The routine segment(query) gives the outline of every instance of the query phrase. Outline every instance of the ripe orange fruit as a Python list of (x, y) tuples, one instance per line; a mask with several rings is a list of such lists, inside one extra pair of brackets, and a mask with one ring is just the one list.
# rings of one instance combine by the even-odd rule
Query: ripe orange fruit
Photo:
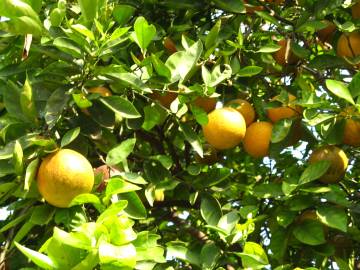
[(346, 57), (353, 58), (359, 55), (360, 55), (360, 33), (356, 32), (352, 32), (352, 33), (345, 34), (345, 33), (341, 35), (338, 41), (337, 46), (337, 55), (341, 57)]
[(97, 87), (93, 87), (89, 89), (88, 90), (89, 93), (97, 93), (101, 95), (99, 96), (105, 97), (112, 96), (112, 93), (108, 88), (101, 86)]
[(360, 19), (360, 1), (359, 1), (354, 5), (353, 5), (351, 9), (352, 13), (352, 17), (355, 19)]
[(247, 101), (242, 99), (236, 99), (231, 101), (225, 106), (231, 107), (235, 109), (240, 113), (241, 113), (245, 120), (247, 126), (249, 126), (255, 119), (255, 111), (251, 104)]
[(48, 203), (55, 206), (64, 208), (68, 207), (73, 198), (82, 193), (89, 193), (92, 189), (94, 182), (94, 174), (92, 166), (84, 156), (74, 150), (66, 149), (62, 149), (54, 153), (46, 156), (41, 163), (37, 175), (37, 181), (39, 192)]
[(327, 27), (324, 28), (318, 31), (317, 34), (321, 42), (322, 41), (323, 43), (327, 43), (331, 42), (336, 29), (336, 25), (334, 23), (327, 20), (324, 20), (323, 23), (327, 24)]
[(343, 143), (353, 146), (358, 147), (356, 146), (360, 146), (360, 122), (352, 119), (346, 119), (344, 130), (343, 141)]
[(246, 125), (245, 121), (243, 117), (239, 112), (232, 108), (228, 108), (224, 108), (216, 109), (208, 114), (208, 123), (202, 127), (205, 138), (208, 143), (217, 149), (229, 149), (234, 147), (241, 142), (245, 135), (246, 129)]
[[(299, 117), (301, 115), (302, 111), (301, 107), (294, 105), (290, 103), (296, 99), (296, 97), (289, 93), (288, 99), (289, 103), (277, 108), (269, 108), (267, 111), (267, 115), (270, 120), (274, 123), (282, 119), (295, 117)], [(275, 99), (279, 96), (276, 96), (271, 99), (271, 101), (277, 100)]]
[[(287, 40), (283, 39), (279, 41), (278, 40), (278, 45), (282, 47), (281, 48), (273, 54), (273, 56), (276, 62), (282, 66), (286, 66), (288, 64), (295, 64), (298, 60), (298, 58), (292, 53), (290, 48), (286, 48), (288, 47), (287, 44), (288, 44)], [(286, 54), (287, 50), (289, 51), (287, 56)]]
[(348, 159), (344, 151), (336, 146), (331, 145), (327, 145), (321, 147), (317, 149), (310, 155), (309, 162), (310, 164), (315, 163), (322, 160), (327, 160), (330, 162), (330, 166), (323, 176), (321, 176), (319, 180), (324, 183), (335, 183), (339, 182), (344, 175), (348, 165)]
[(177, 97), (178, 96), (177, 93), (171, 92), (167, 92), (164, 94), (156, 92), (155, 92), (150, 95), (151, 99), (152, 98), (159, 101), (162, 106), (169, 109), (171, 104)]
[(194, 104), (199, 107), (203, 109), (204, 111), (208, 113), (215, 109), (217, 101), (217, 98), (203, 97), (199, 97), (195, 99)]
[(166, 37), (163, 42), (164, 47), (165, 47), (169, 54), (172, 54), (178, 51), (177, 50), (175, 43), (173, 41), (170, 37)]
[(256, 122), (251, 124), (247, 129), (245, 137), (243, 143), (245, 151), (250, 155), (256, 158), (268, 156), (269, 152), (270, 143), (272, 132), (272, 124), (264, 121), (259, 121), (261, 122)]

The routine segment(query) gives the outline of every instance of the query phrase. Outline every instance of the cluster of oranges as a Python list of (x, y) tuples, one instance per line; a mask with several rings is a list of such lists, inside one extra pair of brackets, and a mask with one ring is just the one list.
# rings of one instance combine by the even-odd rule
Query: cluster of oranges
[(245, 150), (248, 154), (254, 157), (266, 157), (269, 153), (269, 149), (272, 132), (273, 124), (285, 118), (300, 118), (302, 111), (300, 107), (293, 104), (295, 97), (289, 93), (288, 103), (278, 107), (269, 108), (267, 111), (267, 115), (270, 121), (259, 121), (255, 122), (255, 111), (251, 104), (246, 100), (238, 99), (231, 101), (223, 108), (216, 109), (208, 114), (208, 123), (203, 126), (203, 131), (206, 141), (215, 148), (221, 150), (233, 148), (242, 142)]

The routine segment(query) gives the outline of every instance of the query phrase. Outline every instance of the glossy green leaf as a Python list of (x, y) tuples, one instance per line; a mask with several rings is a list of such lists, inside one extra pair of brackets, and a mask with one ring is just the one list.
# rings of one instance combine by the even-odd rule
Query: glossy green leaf
[(258, 244), (254, 242), (246, 242), (242, 253), (235, 253), (241, 257), (243, 266), (247, 268), (256, 269), (261, 269), (265, 266), (269, 264), (269, 262), (266, 254), (263, 248)]
[(136, 10), (136, 8), (130, 5), (121, 4), (116, 6), (115, 7), (113, 11), (113, 15), (118, 24), (121, 26), (128, 22), (129, 20), (133, 15)]
[(243, 77), (251, 77), (256, 75), (262, 72), (263, 68), (258, 66), (248, 66), (239, 70), (239, 72), (237, 74), (238, 76)]
[(16, 141), (14, 147), (13, 157), (12, 160), (14, 165), (15, 171), (18, 175), (22, 175), (24, 165), (23, 162), (23, 150), (19, 141)]
[(208, 194), (204, 194), (202, 197), (201, 201), (200, 210), (201, 215), (206, 222), (210, 225), (217, 225), (222, 215), (221, 206), (219, 202), (212, 196)]
[(193, 148), (199, 155), (201, 158), (203, 155), (203, 151), (198, 135), (192, 130), (190, 126), (184, 123), (179, 123), (181, 130), (184, 134), (186, 140), (190, 143)]
[(39, 163), (39, 158), (32, 160), (27, 167), (26, 170), (24, 181), (24, 189), (25, 191), (29, 191), (30, 187), (34, 180), (36, 176)]
[(66, 132), (61, 140), (61, 148), (69, 144), (77, 138), (80, 133), (80, 127), (76, 127), (76, 128), (70, 130)]
[(211, 29), (207, 36), (206, 35), (205, 43), (205, 47), (208, 49), (213, 46), (217, 43), (217, 39), (221, 28), (221, 20), (218, 20), (215, 24)]
[(242, 0), (213, 0), (216, 6), (227, 11), (235, 13), (245, 13), (246, 10)]
[(309, 165), (302, 174), (299, 180), (299, 184), (301, 185), (315, 180), (319, 178), (324, 174), (326, 173), (330, 166), (330, 162), (327, 160), (322, 160), (315, 163)]
[(26, 247), (19, 244), (20, 243), (14, 242), (15, 246), (28, 258), (38, 266), (44, 269), (58, 269), (58, 266), (55, 261), (52, 260), (47, 256), (43, 254), (36, 251), (30, 249)]
[(337, 229), (344, 232), (347, 232), (348, 219), (347, 215), (343, 209), (335, 207), (336, 206), (322, 206), (318, 208), (317, 209), (317, 215), (322, 223), (329, 227)]
[(326, 86), (328, 89), (330, 91), (337, 96), (345, 100), (354, 105), (355, 103), (351, 95), (349, 90), (346, 85), (342, 82), (328, 79), (327, 81), (326, 79)]
[(135, 41), (137, 44), (141, 49), (143, 53), (145, 53), (148, 46), (155, 36), (156, 34), (156, 29), (154, 25), (149, 25), (145, 18), (140, 16), (136, 20), (134, 24), (134, 28), (135, 32), (132, 36)]
[(297, 240), (298, 240), (303, 243), (310, 245), (317, 245), (324, 244), (326, 241), (324, 234), (324, 229), (322, 224), (316, 221), (310, 220), (305, 220), (305, 221), (300, 224), (299, 224), (294, 228), (293, 233)]
[(135, 247), (131, 244), (124, 245), (120, 246), (116, 246), (111, 244), (104, 241), (102, 241), (99, 246), (99, 259), (101, 264), (109, 264), (113, 265), (117, 267), (129, 268), (133, 269), (135, 267), (136, 263), (136, 251)]
[(35, 124), (39, 123), (38, 122), (37, 115), (37, 110), (35, 105), (35, 101), (33, 95), (33, 91), (28, 77), (27, 77), (20, 95), (20, 103), (23, 114), (32, 122)]
[(106, 158), (106, 163), (110, 165), (114, 165), (118, 164), (123, 161), (130, 155), (134, 148), (136, 141), (136, 139), (127, 139), (109, 151)]

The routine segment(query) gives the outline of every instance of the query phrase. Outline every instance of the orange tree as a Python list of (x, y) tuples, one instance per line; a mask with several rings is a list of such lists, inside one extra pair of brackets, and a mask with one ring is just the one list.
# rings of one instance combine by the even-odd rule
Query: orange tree
[(0, 0), (0, 269), (7, 269), (337, 269), (360, 269), (359, 143), (360, 45), (358, 3), (354, 0), (288, 0), (284, 1), (236, 0), (122, 0)]

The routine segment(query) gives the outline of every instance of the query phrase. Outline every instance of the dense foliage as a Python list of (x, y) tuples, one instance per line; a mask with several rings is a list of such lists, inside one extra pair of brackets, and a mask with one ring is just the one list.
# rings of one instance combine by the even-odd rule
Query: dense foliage
[[(360, 210), (359, 161), (360, 130), (359, 123), (360, 68), (359, 5), (350, 0), (288, 0), (284, 1), (234, 0), (77, 0), (0, 0), (0, 186), (0, 204), (6, 215), (0, 222), (0, 269), (284, 269), (360, 269)], [(37, 171), (42, 159), (59, 148), (70, 148), (85, 155), (96, 172), (93, 192), (77, 196), (68, 208), (57, 208), (43, 200), (37, 188)], [(247, 139), (246, 152), (242, 145), (217, 151), (206, 143), (202, 129), (208, 122), (208, 108), (197, 101), (200, 97), (207, 101), (216, 99), (218, 108), (235, 99), (248, 100), (255, 109), (258, 121), (272, 121), (274, 125), (260, 124)], [(273, 120), (267, 111), (281, 106), (291, 110), (287, 118)], [(336, 144), (327, 155), (331, 162), (322, 160), (322, 153), (307, 161), (316, 148)], [(267, 145), (264, 125), (270, 126), (271, 136), (270, 150), (253, 148), (260, 141)], [(221, 133), (216, 135), (218, 144), (226, 141)], [(331, 153), (342, 151), (340, 160)], [(93, 90), (101, 85), (109, 90)]]

